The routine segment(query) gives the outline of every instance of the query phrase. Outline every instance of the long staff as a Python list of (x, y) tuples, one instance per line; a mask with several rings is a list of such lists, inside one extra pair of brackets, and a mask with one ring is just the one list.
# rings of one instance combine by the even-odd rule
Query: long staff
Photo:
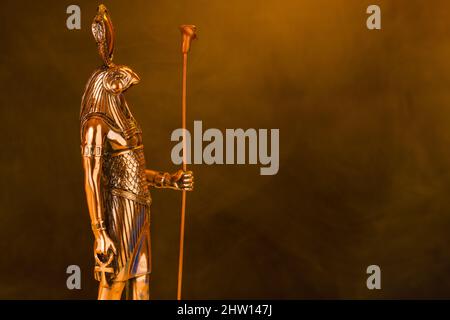
[[(186, 87), (187, 65), (187, 58), (191, 41), (196, 38), (196, 27), (193, 25), (182, 25), (180, 28), (182, 35), (182, 48), (183, 60), (182, 83), (182, 108), (183, 150), (183, 157), (182, 168), (185, 173), (187, 170), (187, 157), (186, 134)], [(181, 216), (180, 233), (179, 258), (177, 300), (181, 300), (182, 283), (183, 265), (184, 242), (185, 220), (186, 198), (186, 190), (182, 190), (182, 195)]]

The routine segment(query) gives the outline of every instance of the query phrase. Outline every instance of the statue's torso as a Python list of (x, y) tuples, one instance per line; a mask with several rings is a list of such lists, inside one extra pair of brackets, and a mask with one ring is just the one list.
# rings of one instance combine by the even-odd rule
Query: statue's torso
[(129, 192), (137, 196), (145, 197), (149, 195), (145, 170), (145, 164), (144, 147), (142, 143), (142, 133), (140, 128), (136, 121), (131, 117), (127, 126), (126, 130), (119, 131), (115, 128), (111, 127), (106, 137), (106, 151), (103, 164), (103, 175), (106, 186), (112, 191), (118, 192), (122, 191)]

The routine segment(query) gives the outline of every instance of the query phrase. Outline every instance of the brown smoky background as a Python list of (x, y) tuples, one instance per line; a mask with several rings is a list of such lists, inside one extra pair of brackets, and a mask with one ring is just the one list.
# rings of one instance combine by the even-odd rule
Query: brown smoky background
[[(186, 23), (197, 24), (199, 37), (190, 52), (188, 80), (188, 126), (192, 129), (194, 120), (203, 120), (203, 128), (253, 128), (280, 129), (280, 170), (276, 176), (260, 176), (259, 165), (190, 165), (196, 175), (196, 190), (188, 196), (183, 297), (188, 299), (257, 298), (450, 298), (450, 59), (449, 1), (359, 1), (315, 0), (143, 1), (106, 1), (118, 35), (114, 62), (130, 65), (143, 79), (125, 95), (143, 129), (148, 168), (172, 171), (178, 169), (170, 160), (172, 130), (181, 126), (181, 37), (177, 26)], [(93, 239), (85, 200), (79, 142), (79, 108), (85, 83), (100, 61), (90, 28), (98, 3), (94, 1), (3, 1), (0, 16), (1, 151), (0, 156), (0, 299), (96, 299), (97, 284), (93, 277)], [(176, 294), (181, 193), (170, 190), (154, 190), (151, 225), (153, 266), (151, 293), (152, 299), (174, 299)], [(370, 291), (366, 286), (366, 268), (373, 263), (382, 267), (382, 289)], [(382, 31), (368, 31), (366, 8), (373, 3), (382, 7)], [(66, 289), (66, 267), (78, 264), (82, 271), (81, 291)], [(72, 4), (80, 5), (82, 30), (66, 29), (66, 8)]]

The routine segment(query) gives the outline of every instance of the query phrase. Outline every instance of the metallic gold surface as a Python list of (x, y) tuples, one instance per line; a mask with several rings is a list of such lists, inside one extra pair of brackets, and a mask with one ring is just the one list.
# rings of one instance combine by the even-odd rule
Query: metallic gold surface
[[(186, 105), (187, 83), (187, 55), (189, 51), (191, 42), (196, 38), (196, 27), (193, 25), (183, 25), (179, 27), (182, 34), (182, 53), (183, 57), (182, 80), (182, 113), (183, 145), (183, 159), (182, 163), (183, 171), (187, 171), (187, 156), (186, 133), (186, 125), (187, 109)], [(182, 195), (181, 213), (180, 234), (179, 257), (178, 275), (177, 292), (177, 300), (181, 300), (182, 286), (183, 263), (184, 251), (185, 216), (186, 210), (186, 192), (184, 189)]]
[(132, 69), (126, 66), (114, 64), (112, 60), (115, 39), (111, 19), (105, 6), (100, 5), (92, 26), (92, 30), (103, 65), (93, 73), (86, 86), (82, 101), (80, 118), (81, 124), (81, 148), (85, 178), (85, 191), (95, 239), (94, 257), (96, 262), (95, 277), (100, 281), (98, 299), (120, 299), (126, 282), (129, 282), (127, 297), (133, 299), (149, 299), (149, 279), (151, 270), (150, 247), (150, 209), (151, 199), (149, 187), (170, 188), (190, 192), (193, 188), (193, 173), (180, 170), (173, 174), (146, 169), (141, 128), (133, 116), (123, 94), (133, 85), (138, 83), (140, 79)]

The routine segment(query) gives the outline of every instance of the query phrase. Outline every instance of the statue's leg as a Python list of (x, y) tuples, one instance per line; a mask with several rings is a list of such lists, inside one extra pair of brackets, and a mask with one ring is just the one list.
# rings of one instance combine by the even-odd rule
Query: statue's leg
[(150, 278), (150, 274), (146, 274), (129, 280), (129, 292), (127, 292), (127, 297), (128, 299), (137, 300), (149, 300), (149, 290)]
[(110, 287), (103, 287), (101, 284), (99, 285), (98, 300), (120, 300), (122, 295), (122, 293), (126, 283), (125, 281), (116, 281), (118, 282), (113, 282)]

